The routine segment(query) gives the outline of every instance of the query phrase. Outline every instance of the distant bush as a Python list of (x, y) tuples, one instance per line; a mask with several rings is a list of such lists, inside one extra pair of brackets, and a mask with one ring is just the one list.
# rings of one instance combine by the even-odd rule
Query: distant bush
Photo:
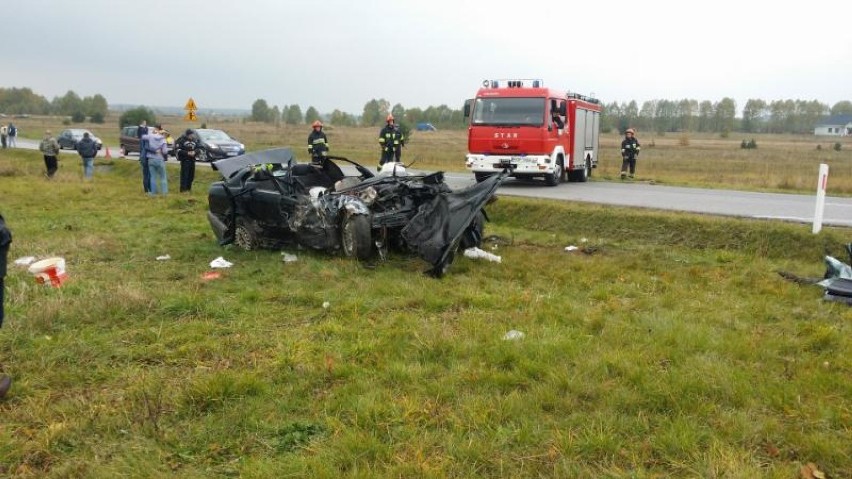
[(748, 140), (748, 141), (744, 139), (743, 141), (742, 139), (741, 146), (740, 144), (741, 149), (757, 149), (757, 144), (755, 140), (753, 139)]
[(842, 147), (842, 145), (840, 142), (836, 142), (834, 145), (833, 149), (836, 151), (841, 151)]
[(690, 145), (690, 140), (688, 135), (684, 134), (682, 134), (679, 138), (678, 142), (679, 146), (686, 147)]
[(816, 147), (817, 150), (822, 150), (822, 148), (821, 144), (817, 144)]
[(100, 112), (95, 112), (97, 113), (93, 113), (90, 117), (90, 121), (93, 123), (103, 124), (104, 122), (104, 114)]
[(85, 114), (81, 111), (75, 111), (71, 116), (71, 121), (75, 123), (81, 123), (85, 121)]
[(141, 106), (133, 109), (128, 110), (121, 115), (119, 119), (119, 126), (121, 127), (141, 124), (143, 121), (147, 121), (148, 126), (156, 124), (156, 115), (149, 109)]

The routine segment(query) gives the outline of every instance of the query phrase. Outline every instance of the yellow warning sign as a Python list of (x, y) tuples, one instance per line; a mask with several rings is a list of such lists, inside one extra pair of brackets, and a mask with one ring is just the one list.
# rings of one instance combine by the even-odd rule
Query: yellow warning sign
[(190, 110), (184, 117), (184, 120), (187, 121), (195, 121), (197, 120), (197, 116), (195, 112)]
[(197, 107), (193, 99), (193, 98), (190, 97), (187, 102), (184, 108), (184, 109), (188, 111), (192, 111), (197, 110)]

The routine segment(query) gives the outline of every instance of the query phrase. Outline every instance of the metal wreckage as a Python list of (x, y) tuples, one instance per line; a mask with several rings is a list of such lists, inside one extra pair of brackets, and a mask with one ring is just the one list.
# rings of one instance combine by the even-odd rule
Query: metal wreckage
[(850, 264), (846, 264), (832, 256), (827, 255), (823, 258), (827, 269), (822, 278), (812, 278), (802, 277), (792, 273), (783, 271), (778, 271), (779, 275), (788, 280), (801, 284), (815, 284), (824, 288), (823, 300), (832, 301), (848, 304), (852, 307), (852, 243), (846, 243), (844, 248), (849, 257)]
[[(401, 163), (386, 164), (378, 175), (356, 162), (343, 157), (331, 156), (317, 163), (297, 163), (290, 148), (278, 148), (216, 161), (211, 164), (224, 178), (210, 185), (208, 220), (220, 244), (234, 244), (248, 250), (293, 245), (330, 252), (341, 251), (347, 256), (365, 260), (377, 256), (383, 260), (390, 248), (414, 252), (431, 265), (426, 273), (439, 278), (446, 272), (457, 250), (480, 246), (487, 217), (483, 207), (493, 199), (496, 190), (509, 171), (502, 172), (465, 189), (454, 191), (444, 182), (443, 172), (419, 175), (409, 174)], [(345, 175), (340, 165), (353, 166), (357, 174)]]

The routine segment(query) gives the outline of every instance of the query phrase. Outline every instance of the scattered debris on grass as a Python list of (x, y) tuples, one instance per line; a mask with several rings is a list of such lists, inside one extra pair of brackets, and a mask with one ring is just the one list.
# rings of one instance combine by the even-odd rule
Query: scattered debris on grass
[(524, 338), (525, 334), (523, 332), (516, 330), (510, 330), (503, 336), (503, 340), (508, 341), (518, 340)]
[(330, 306), (330, 302), (326, 301), (322, 303), (322, 308), (324, 309), (328, 309)]
[(579, 249), (577, 246), (573, 245), (569, 245), (564, 248), (564, 251), (568, 252), (572, 252), (577, 250)]
[(292, 263), (297, 261), (298, 259), (296, 255), (294, 255), (284, 252), (282, 252), (282, 261), (285, 263)]
[(210, 262), (210, 267), (215, 268), (230, 268), (233, 264), (233, 263), (226, 260), (222, 257), (220, 256)]
[(824, 479), (827, 477), (825, 473), (819, 469), (813, 462), (807, 464), (802, 466), (800, 470), (800, 474), (802, 479)]
[[(815, 284), (824, 288), (823, 300), (840, 302), (852, 306), (852, 266), (841, 261), (831, 256), (826, 255), (824, 260), (826, 265), (826, 271), (823, 278), (812, 278), (802, 277), (790, 272), (776, 271), (783, 278), (798, 284)], [(850, 258), (850, 263), (852, 263), (852, 243), (845, 244), (845, 249)]]
[(21, 257), (14, 260), (14, 264), (20, 266), (28, 266), (34, 262), (36, 258), (33, 256), (24, 256), (26, 257)]
[(202, 274), (201, 277), (202, 280), (207, 281), (213, 280), (221, 278), (221, 273), (214, 271), (210, 271)]
[(166, 261), (171, 259), (171, 256), (167, 254), (165, 255), (157, 256), (156, 259), (158, 261)]
[(502, 257), (489, 252), (483, 250), (477, 247), (472, 247), (464, 250), (464, 256), (471, 259), (484, 259), (492, 262), (501, 263), (502, 261)]
[(47, 286), (55, 287), (59, 287), (67, 278), (65, 259), (60, 257), (51, 257), (33, 263), (28, 267), (28, 272), (33, 275), (37, 283)]

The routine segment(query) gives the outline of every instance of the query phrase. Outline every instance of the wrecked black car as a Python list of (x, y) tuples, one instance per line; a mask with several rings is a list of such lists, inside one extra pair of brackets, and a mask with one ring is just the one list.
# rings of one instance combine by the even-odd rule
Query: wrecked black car
[[(211, 163), (224, 179), (210, 185), (208, 219), (221, 246), (232, 243), (244, 249), (275, 248), (292, 245), (331, 252), (341, 251), (347, 256), (365, 260), (377, 256), (383, 259), (390, 248), (415, 252), (432, 266), (427, 272), (440, 278), (452, 262), (457, 249), (480, 246), (486, 216), (483, 207), (491, 200), (506, 172), (462, 190), (453, 191), (445, 184), (442, 172), (420, 175), (409, 175), (401, 164), (387, 165), (378, 175), (348, 158), (331, 156), (316, 163), (297, 163), (290, 148), (278, 148), (221, 160)], [(347, 176), (341, 166), (353, 172)]]

